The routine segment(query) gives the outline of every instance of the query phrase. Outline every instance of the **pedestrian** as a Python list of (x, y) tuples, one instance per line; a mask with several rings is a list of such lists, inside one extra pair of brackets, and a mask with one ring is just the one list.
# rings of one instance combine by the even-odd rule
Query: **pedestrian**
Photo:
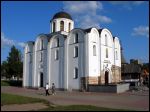
[(49, 95), (48, 88), (49, 90), (49, 86), (47, 82), (46, 84), (46, 90), (45, 88), (46, 92), (46, 96)]
[(53, 82), (52, 84), (52, 95), (56, 94), (55, 93), (55, 86)]

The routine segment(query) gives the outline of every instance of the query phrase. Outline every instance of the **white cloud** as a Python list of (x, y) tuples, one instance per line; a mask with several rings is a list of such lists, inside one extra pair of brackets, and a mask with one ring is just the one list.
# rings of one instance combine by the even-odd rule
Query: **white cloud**
[(132, 36), (145, 36), (149, 38), (149, 26), (139, 26), (134, 28), (133, 27), (133, 31)]
[(13, 45), (18, 45), (16, 46), (24, 47), (25, 45), (26, 44), (22, 42), (18, 42), (14, 40), (9, 39), (5, 37), (3, 32), (1, 32), (1, 48), (9, 47)]
[(129, 10), (130, 10), (134, 7), (132, 6), (138, 6), (144, 3), (146, 3), (146, 1), (112, 1), (108, 2), (114, 5), (117, 5)]
[(101, 2), (97, 1), (85, 1), (87, 2), (83, 1), (65, 1), (64, 3), (63, 1), (64, 7), (64, 9), (68, 12), (74, 17), (73, 19), (77, 22), (79, 26), (77, 27), (84, 28), (95, 27), (99, 28), (100, 27), (99, 24), (104, 23), (109, 23), (113, 21), (108, 17), (103, 15), (100, 15), (96, 12), (103, 10), (103, 6)]

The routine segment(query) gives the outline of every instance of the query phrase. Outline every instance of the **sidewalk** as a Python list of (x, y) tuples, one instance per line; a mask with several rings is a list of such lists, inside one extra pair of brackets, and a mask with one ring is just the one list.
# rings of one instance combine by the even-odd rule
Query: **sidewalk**
[(1, 111), (27, 111), (34, 110), (35, 111), (41, 109), (49, 107), (42, 103), (31, 103), (29, 104), (19, 104), (7, 105), (1, 106)]
[(149, 90), (145, 91), (137, 91), (131, 92), (131, 91), (119, 94), (111, 93), (106, 93), (88, 92), (76, 92), (60, 91), (56, 91), (56, 95), (45, 96), (45, 90), (43, 89), (38, 90), (22, 88), (12, 87), (1, 87), (1, 92), (15, 94), (37, 98), (41, 98), (46, 100), (53, 104), (60, 105), (72, 105), (76, 104), (81, 105), (92, 105), (102, 107), (112, 108), (121, 109), (142, 110), (141, 111), (149, 110)]

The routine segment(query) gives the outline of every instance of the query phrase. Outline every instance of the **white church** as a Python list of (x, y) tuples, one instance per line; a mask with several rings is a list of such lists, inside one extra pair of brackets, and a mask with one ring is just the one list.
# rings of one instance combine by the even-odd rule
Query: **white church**
[(72, 18), (68, 13), (63, 11), (56, 13), (53, 17), (50, 22), (51, 31), (47, 34), (39, 34), (34, 42), (32, 41), (28, 41), (25, 46), (24, 52), (23, 75), (23, 87), (40, 88), (45, 87), (47, 82), (51, 88), (53, 82), (57, 89), (68, 90), (87, 90), (88, 85), (92, 84), (97, 85), (102, 85), (116, 83), (121, 81), (121, 49), (120, 42), (118, 37), (114, 37), (111, 32), (107, 28), (98, 29), (94, 27), (88, 29), (74, 28), (74, 22)]

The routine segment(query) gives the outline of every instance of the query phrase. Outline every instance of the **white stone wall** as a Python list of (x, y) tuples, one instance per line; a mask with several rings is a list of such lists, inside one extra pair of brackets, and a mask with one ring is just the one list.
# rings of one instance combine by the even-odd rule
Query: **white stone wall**
[(23, 86), (26, 87), (31, 87), (32, 85), (32, 76), (33, 62), (33, 42), (27, 42), (25, 47), (24, 54), (24, 61), (23, 66), (24, 64), (23, 69)]
[[(115, 56), (114, 62), (116, 66), (118, 66), (121, 67), (121, 48), (120, 48), (120, 42), (119, 42), (119, 38), (118, 37), (115, 37), (115, 39), (114, 39), (114, 56)], [(118, 53), (116, 54), (116, 52)], [(117, 56), (116, 56), (117, 55)]]
[[(105, 71), (108, 71), (109, 73), (109, 83), (111, 83), (111, 81), (112, 77), (113, 79), (112, 74), (111, 68), (114, 63), (114, 51), (113, 46), (114, 48), (113, 43), (113, 38), (111, 32), (107, 29), (103, 29), (100, 35), (101, 42), (100, 47), (101, 51), (100, 49), (101, 53), (101, 72), (102, 70), (104, 75)], [(108, 58), (106, 58), (106, 47), (108, 50)], [(105, 35), (107, 35), (107, 45), (105, 42), (106, 38), (105, 40)]]
[[(67, 40), (66, 44), (67, 48), (67, 56), (66, 54), (67, 58), (66, 61), (67, 61), (65, 66), (67, 66), (66, 69), (67, 77), (66, 75), (67, 81), (67, 85), (66, 85), (68, 90), (76, 89), (80, 89), (80, 78), (83, 77), (85, 72), (84, 73), (85, 68), (84, 61), (85, 57), (84, 42), (84, 32), (82, 30), (78, 29), (73, 29), (75, 30), (72, 30), (68, 36), (66, 42)], [(76, 45), (78, 48), (78, 57), (74, 57), (74, 52)], [(76, 80), (74, 77), (74, 73), (76, 67), (78, 70), (78, 77)], [(75, 34), (78, 33), (78, 43), (74, 43)]]
[[(91, 31), (92, 32), (89, 32), (87, 36), (88, 36), (87, 43), (84, 43), (88, 45), (88, 49), (87, 49), (88, 51), (86, 57), (88, 58), (87, 62), (88, 60), (88, 69), (87, 69), (88, 71), (86, 75), (89, 77), (96, 77), (100, 76), (100, 54), (99, 50), (100, 52), (99, 43), (100, 45), (99, 40), (99, 34), (96, 28), (92, 28)], [(96, 55), (93, 54), (93, 46), (97, 47), (96, 48)]]
[[(42, 35), (39, 35), (35, 43), (35, 59), (34, 63), (35, 65), (34, 72), (33, 87), (40, 87), (40, 79), (41, 81), (40, 77), (40, 74), (43, 73), (43, 86), (45, 86), (47, 81), (47, 47), (48, 41), (47, 36), (44, 35), (44, 34), (40, 34)], [(43, 39), (43, 49), (41, 49), (41, 45)], [(41, 52), (42, 54), (42, 62), (41, 59)]]
[[(49, 43), (49, 49), (48, 47), (49, 52), (48, 57), (49, 58), (48, 65), (49, 69), (48, 67), (49, 70), (48, 75), (49, 81), (48, 81), (50, 86), (52, 86), (52, 83), (54, 83), (57, 89), (58, 88), (64, 88), (64, 39), (63, 35), (58, 34), (53, 36), (52, 36)], [(56, 51), (57, 49), (58, 51), (58, 60), (55, 59)], [(59, 39), (59, 47), (56, 46), (57, 39)]]

